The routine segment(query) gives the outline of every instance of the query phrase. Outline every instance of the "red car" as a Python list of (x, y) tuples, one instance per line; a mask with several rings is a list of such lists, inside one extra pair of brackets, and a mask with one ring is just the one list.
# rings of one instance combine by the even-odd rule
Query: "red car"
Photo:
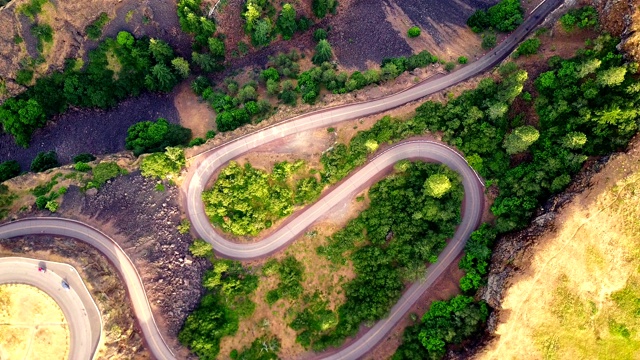
[(46, 273), (46, 268), (42, 267), (38, 267), (38, 271), (42, 273)]

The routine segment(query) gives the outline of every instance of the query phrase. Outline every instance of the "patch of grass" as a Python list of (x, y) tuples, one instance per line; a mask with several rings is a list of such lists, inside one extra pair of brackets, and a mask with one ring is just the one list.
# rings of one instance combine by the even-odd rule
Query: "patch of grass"
[(92, 40), (98, 40), (102, 35), (102, 29), (110, 20), (106, 12), (102, 12), (97, 19), (90, 23), (85, 29), (88, 38)]
[(102, 162), (94, 167), (92, 171), (93, 179), (87, 184), (86, 188), (98, 188), (100, 187), (109, 180), (127, 172), (118, 166), (115, 162)]
[(135, 10), (129, 10), (125, 16), (125, 22), (128, 23), (131, 21), (135, 12)]

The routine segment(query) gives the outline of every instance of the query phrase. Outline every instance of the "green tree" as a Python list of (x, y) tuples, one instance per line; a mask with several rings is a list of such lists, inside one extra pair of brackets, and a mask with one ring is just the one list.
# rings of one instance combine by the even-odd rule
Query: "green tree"
[(446, 175), (442, 174), (433, 174), (427, 178), (424, 184), (424, 190), (426, 195), (437, 198), (440, 198), (446, 194), (451, 188), (451, 184), (450, 180)]
[(611, 87), (616, 86), (620, 84), (624, 81), (626, 73), (627, 73), (627, 68), (623, 66), (617, 67), (612, 67), (608, 69), (598, 72), (597, 77), (597, 82), (600, 86), (604, 86)]
[(211, 72), (215, 71), (218, 67), (217, 61), (211, 54), (205, 53), (192, 52), (192, 61), (205, 72)]
[(505, 136), (504, 144), (507, 154), (513, 155), (524, 151), (539, 138), (540, 134), (539, 134), (538, 130), (531, 126), (527, 125), (516, 128), (512, 133)]
[(516, 51), (516, 56), (526, 55), (533, 55), (537, 53), (541, 44), (540, 40), (537, 38), (532, 38), (524, 41), (519, 45)]
[(35, 99), (24, 100), (20, 99), (10, 98), (0, 107), (0, 118), (5, 132), (11, 134), (14, 138), (17, 144), (27, 148), (34, 130), (41, 127), (46, 123), (46, 118), (42, 106)]
[(126, 31), (120, 31), (117, 35), (117, 43), (123, 46), (128, 47), (132, 47), (135, 41), (135, 40), (132, 34)]
[(261, 19), (257, 21), (254, 29), (252, 33), (252, 43), (256, 46), (265, 46), (269, 44), (271, 40), (271, 35), (273, 28), (272, 21), (268, 18), (264, 18), (266, 19)]
[(587, 142), (587, 138), (585, 134), (581, 132), (570, 132), (562, 138), (561, 142), (562, 146), (573, 150), (582, 148), (585, 144)]
[(313, 35), (314, 39), (318, 42), (318, 41), (327, 39), (328, 35), (326, 30), (321, 28), (320, 28), (316, 30)]
[(493, 34), (486, 34), (483, 38), (481, 44), (482, 48), (486, 50), (491, 49), (495, 47), (497, 43), (497, 39), (495, 35)]
[(226, 50), (224, 42), (220, 39), (216, 37), (212, 37), (208, 39), (208, 44), (209, 50), (212, 56), (213, 56), (217, 59), (224, 59)]
[(312, 0), (312, 10), (315, 16), (319, 18), (324, 18), (329, 11), (334, 11), (337, 5), (337, 0)]
[(165, 119), (159, 118), (156, 122), (148, 121), (139, 122), (128, 128), (125, 145), (128, 150), (133, 150), (134, 154), (137, 156), (145, 152), (160, 152), (169, 146), (173, 146), (186, 145), (191, 137), (191, 130), (183, 127), (179, 125), (171, 124)]
[(20, 166), (18, 162), (14, 160), (10, 160), (0, 163), (0, 183), (19, 175), (21, 171)]
[(408, 37), (413, 38), (420, 36), (421, 31), (419, 27), (415, 26), (414, 26), (410, 28), (409, 28), (407, 32)]
[(325, 39), (319, 41), (315, 49), (315, 53), (312, 59), (313, 64), (319, 65), (325, 62), (330, 61), (333, 57), (332, 48), (328, 41)]
[(158, 39), (150, 39), (149, 44), (149, 50), (154, 58), (159, 63), (167, 63), (174, 58), (174, 54), (173, 50), (167, 43), (162, 40)]
[(177, 84), (177, 80), (176, 76), (172, 73), (169, 67), (165, 65), (160, 63), (155, 65), (151, 68), (151, 73), (145, 77), (145, 83), (147, 87), (151, 90), (155, 90), (165, 92), (169, 92)]
[(289, 40), (297, 29), (296, 18), (296, 12), (292, 5), (288, 3), (285, 3), (282, 8), (280, 15), (277, 20), (276, 24), (279, 31), (282, 35), (284, 40)]
[(57, 155), (55, 151), (50, 151), (46, 152), (39, 152), (34, 159), (31, 164), (30, 169), (33, 172), (41, 172), (59, 166)]
[(193, 256), (197, 257), (210, 258), (213, 254), (213, 247), (207, 242), (201, 239), (195, 239), (191, 245), (189, 246), (189, 250)]
[(188, 77), (190, 73), (189, 63), (185, 59), (181, 57), (176, 57), (178, 58), (174, 58), (171, 62), (174, 68), (179, 75), (184, 79)]

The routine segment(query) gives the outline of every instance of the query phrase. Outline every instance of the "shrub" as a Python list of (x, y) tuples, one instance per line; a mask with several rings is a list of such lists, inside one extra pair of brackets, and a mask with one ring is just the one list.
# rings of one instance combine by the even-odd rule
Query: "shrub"
[(23, 85), (27, 86), (26, 85), (30, 84), (33, 78), (34, 73), (32, 70), (26, 69), (21, 69), (17, 72), (15, 81), (19, 84)]
[(86, 34), (89, 39), (95, 40), (99, 39), (102, 35), (102, 29), (110, 20), (107, 13), (102, 12), (97, 19), (88, 25), (85, 29)]
[(193, 147), (201, 145), (207, 142), (206, 141), (206, 140), (202, 138), (198, 137), (199, 138), (195, 138), (189, 142), (187, 146), (189, 147)]
[(0, 163), (0, 183), (19, 175), (21, 170), (18, 162), (14, 160), (11, 160)]
[(483, 49), (487, 50), (491, 49), (496, 46), (497, 42), (497, 37), (493, 34), (488, 34), (483, 37), (483, 39), (481, 45)]
[(313, 35), (314, 39), (318, 42), (321, 40), (326, 40), (328, 35), (326, 30), (321, 28), (315, 31)]
[(208, 258), (213, 255), (213, 249), (211, 245), (207, 242), (201, 239), (195, 239), (193, 243), (189, 246), (189, 250), (194, 257), (201, 257)]
[(191, 228), (191, 224), (189, 220), (187, 219), (183, 219), (177, 227), (178, 232), (183, 235), (189, 233), (189, 232)]
[(93, 155), (89, 153), (80, 153), (73, 158), (73, 162), (76, 163), (77, 163), (81, 162), (86, 163), (96, 160), (96, 157)]
[(520, 0), (501, 0), (499, 3), (491, 7), (487, 10), (477, 10), (467, 21), (467, 25), (475, 32), (480, 32), (484, 29), (491, 27), (502, 32), (508, 32), (513, 30), (519, 26), (523, 21), (523, 10), (520, 4)]
[(532, 38), (524, 41), (519, 45), (515, 53), (517, 57), (518, 56), (525, 55), (525, 56), (532, 55), (537, 53), (541, 44), (540, 40), (537, 38)]
[(420, 36), (421, 32), (420, 28), (416, 26), (412, 26), (414, 27), (409, 28), (407, 32), (408, 37), (413, 38)]
[(468, 61), (467, 57), (463, 56), (460, 56), (458, 59), (458, 63), (461, 64), (467, 64)]
[(319, 65), (323, 63), (331, 60), (333, 56), (332, 49), (328, 41), (325, 39), (319, 41), (315, 49), (315, 53), (312, 59), (312, 62), (317, 65)]
[(183, 150), (175, 147), (167, 147), (165, 153), (155, 153), (148, 156), (143, 159), (140, 168), (142, 176), (149, 177), (156, 177), (162, 179), (171, 179), (178, 176), (186, 161), (185, 159)]
[(90, 165), (84, 162), (79, 162), (75, 163), (74, 167), (76, 171), (85, 172), (87, 172), (91, 170), (92, 168)]
[(337, 0), (312, 0), (312, 10), (315, 16), (319, 18), (324, 18), (328, 12), (333, 12), (337, 6)]
[(30, 168), (31, 172), (41, 172), (49, 169), (54, 168), (59, 166), (57, 155), (55, 151), (49, 151), (47, 152), (39, 152), (32, 162)]
[(455, 67), (456, 66), (454, 62), (447, 62), (445, 65), (444, 69), (448, 72), (451, 72)]
[(591, 6), (586, 6), (581, 8), (571, 10), (560, 18), (560, 22), (562, 26), (566, 31), (570, 31), (574, 29), (576, 25), (581, 29), (590, 28), (594, 27), (598, 25), (598, 16), (597, 12), (595, 8)]
[(102, 162), (95, 166), (92, 171), (93, 177), (91, 182), (90, 187), (99, 187), (105, 183), (109, 180), (118, 176), (124, 173), (124, 170), (118, 166), (115, 162)]
[(216, 133), (214, 130), (208, 130), (205, 136), (206, 140), (211, 139), (215, 137)]
[(159, 118), (156, 122), (148, 121), (139, 122), (129, 127), (125, 144), (126, 148), (133, 151), (136, 157), (143, 153), (156, 152), (162, 151), (167, 147), (173, 146), (186, 145), (191, 137), (191, 130), (175, 124), (170, 124), (165, 118)]

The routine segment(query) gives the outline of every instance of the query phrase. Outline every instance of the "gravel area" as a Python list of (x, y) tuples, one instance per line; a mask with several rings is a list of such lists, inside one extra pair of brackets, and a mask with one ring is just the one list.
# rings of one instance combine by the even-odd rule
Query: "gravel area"
[(174, 94), (160, 94), (146, 93), (138, 97), (127, 99), (111, 110), (74, 109), (56, 117), (44, 128), (37, 130), (32, 138), (30, 147), (26, 149), (16, 145), (12, 136), (5, 134), (0, 135), (0, 161), (17, 160), (24, 171), (28, 170), (31, 162), (38, 152), (43, 151), (55, 150), (58, 154), (59, 161), (63, 164), (70, 163), (73, 157), (79, 153), (86, 152), (97, 154), (107, 154), (123, 151), (128, 127), (137, 122), (163, 117), (173, 123), (179, 123), (178, 113), (175, 108), (173, 100)]
[[(115, 239), (132, 259), (140, 273), (157, 322), (162, 332), (170, 343), (177, 345), (177, 335), (184, 321), (197, 305), (204, 290), (200, 283), (204, 272), (209, 264), (206, 260), (191, 257), (188, 248), (192, 241), (190, 234), (183, 235), (178, 233), (177, 227), (181, 219), (178, 201), (178, 188), (166, 186), (166, 191), (155, 191), (156, 181), (142, 177), (137, 171), (127, 175), (118, 177), (108, 182), (94, 194), (80, 192), (77, 187), (70, 187), (62, 203), (59, 211), (63, 216), (80, 220), (96, 226)], [(186, 358), (188, 351), (183, 354), (177, 354), (178, 358)]]

